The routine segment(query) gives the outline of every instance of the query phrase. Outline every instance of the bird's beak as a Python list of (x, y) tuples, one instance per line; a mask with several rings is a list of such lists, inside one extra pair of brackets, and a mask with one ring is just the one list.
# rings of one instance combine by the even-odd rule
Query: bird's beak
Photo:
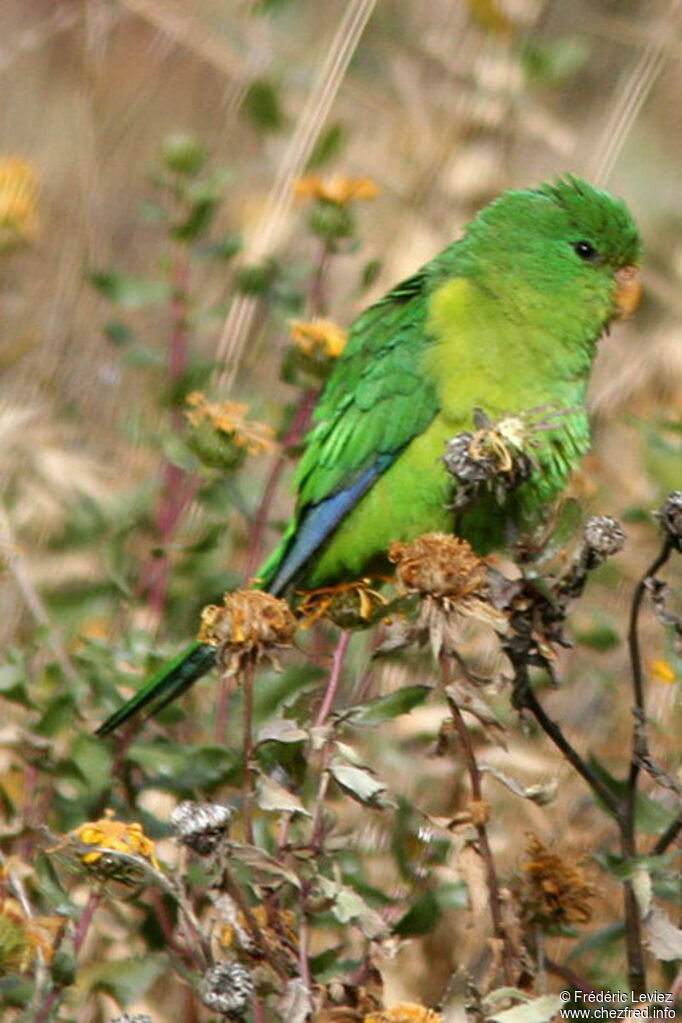
[(614, 276), (616, 287), (614, 299), (616, 314), (619, 318), (625, 318), (629, 316), (635, 311), (639, 304), (642, 292), (641, 280), (639, 274), (639, 268), (635, 265), (629, 265), (619, 269)]

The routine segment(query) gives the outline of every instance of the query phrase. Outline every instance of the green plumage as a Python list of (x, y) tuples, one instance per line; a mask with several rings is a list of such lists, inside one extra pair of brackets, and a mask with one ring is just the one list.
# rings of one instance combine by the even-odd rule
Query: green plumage
[[(259, 573), (262, 587), (278, 594), (291, 586), (313, 588), (351, 579), (380, 567), (392, 540), (409, 540), (429, 530), (452, 531), (451, 482), (441, 460), (448, 439), (472, 426), (473, 409), (482, 408), (491, 419), (545, 409), (552, 426), (537, 433), (536, 472), (510, 496), (503, 510), (490, 504), (468, 510), (457, 529), (482, 550), (502, 541), (509, 527), (522, 528), (559, 494), (576, 463), (589, 446), (589, 426), (583, 403), (597, 341), (617, 312), (619, 271), (639, 261), (639, 234), (625, 206), (608, 194), (572, 177), (531, 190), (506, 192), (482, 211), (461, 239), (367, 310), (353, 323), (347, 347), (321, 395), (296, 479), (297, 511), (282, 541)], [(148, 703), (155, 709), (182, 691), (212, 664), (212, 649), (194, 644), (98, 730), (104, 735)]]

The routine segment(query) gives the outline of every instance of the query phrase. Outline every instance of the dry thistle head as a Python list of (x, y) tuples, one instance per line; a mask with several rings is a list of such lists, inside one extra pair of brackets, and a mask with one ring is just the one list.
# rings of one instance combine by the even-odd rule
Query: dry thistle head
[(228, 672), (235, 673), (248, 661), (257, 662), (267, 657), (276, 666), (275, 652), (292, 645), (297, 623), (289, 605), (285, 600), (259, 590), (239, 590), (225, 593), (223, 606), (209, 605), (202, 610), (200, 630), (198, 636), (199, 642), (217, 647), (219, 661)]
[(175, 835), (176, 840), (202, 856), (210, 855), (218, 848), (227, 834), (232, 814), (231, 808), (220, 804), (201, 803), (188, 800), (180, 803), (170, 814), (170, 823)]
[(242, 963), (232, 962), (223, 962), (212, 967), (204, 974), (198, 992), (201, 1000), (208, 1008), (230, 1019), (240, 1019), (245, 1015), (250, 1004), (254, 986), (249, 970)]
[(0, 251), (3, 251), (23, 241), (29, 241), (36, 236), (37, 179), (33, 165), (24, 159), (17, 157), (10, 157), (0, 160)]
[(439, 1012), (414, 1003), (405, 1003), (394, 1007), (373, 1012), (365, 1016), (363, 1023), (443, 1023), (443, 1015)]
[(372, 588), (370, 579), (360, 579), (352, 582), (306, 592), (297, 607), (297, 614), (302, 620), (302, 628), (306, 629), (322, 618), (327, 618), (341, 629), (363, 629), (375, 623), (386, 607), (387, 601), (378, 591)]
[(160, 866), (155, 854), (155, 847), (153, 841), (145, 835), (141, 824), (115, 820), (114, 810), (107, 809), (103, 818), (93, 822), (87, 822), (69, 834), (68, 838), (76, 845), (99, 847), (90, 852), (79, 849), (77, 853), (80, 862), (98, 877), (133, 883), (139, 882), (142, 876), (139, 868), (116, 856), (108, 856), (106, 850), (140, 857), (150, 863), (158, 871)]
[(185, 412), (190, 428), (187, 438), (188, 445), (204, 465), (223, 470), (236, 469), (248, 455), (257, 455), (270, 453), (275, 449), (274, 432), (269, 425), (245, 418), (249, 408), (247, 404), (232, 402), (212, 402), (207, 400), (203, 392), (192, 392), (186, 399), (190, 409)]
[(394, 542), (389, 549), (388, 556), (390, 561), (396, 564), (396, 575), (401, 585), (407, 592), (441, 598), (446, 597), (455, 602), (473, 595), (483, 596), (487, 588), (487, 567), (485, 562), (476, 555), (468, 542), (452, 535), (437, 533), (428, 533), (410, 543)]
[(682, 489), (671, 492), (662, 506), (655, 514), (663, 530), (671, 540), (676, 549), (682, 551)]
[(597, 888), (587, 880), (582, 869), (553, 852), (536, 836), (530, 836), (525, 852), (528, 859), (520, 865), (523, 872), (517, 891), (523, 918), (527, 922), (548, 930), (561, 925), (586, 924), (592, 918), (591, 902), (598, 892)]

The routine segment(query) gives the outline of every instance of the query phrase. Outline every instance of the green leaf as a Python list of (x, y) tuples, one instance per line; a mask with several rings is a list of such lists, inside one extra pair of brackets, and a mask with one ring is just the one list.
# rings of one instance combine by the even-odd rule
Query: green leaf
[(167, 966), (167, 957), (161, 953), (144, 956), (136, 956), (111, 962), (96, 961), (92, 964), (83, 966), (79, 970), (79, 985), (90, 993), (101, 991), (108, 993), (122, 1006), (142, 997)]
[(360, 286), (362, 290), (370, 287), (376, 280), (382, 268), (382, 261), (378, 259), (372, 259), (365, 264), (362, 270), (360, 282)]
[(75, 740), (70, 749), (70, 761), (88, 784), (88, 795), (93, 798), (105, 789), (110, 788), (113, 759), (110, 747), (93, 736), (87, 733), (81, 733)]
[(280, 102), (278, 89), (271, 81), (265, 78), (253, 80), (244, 97), (243, 106), (244, 111), (256, 126), (266, 131), (279, 131), (285, 124), (285, 115)]
[(159, 280), (146, 280), (130, 275), (114, 271), (101, 271), (90, 273), (89, 279), (95, 288), (105, 297), (124, 308), (133, 309), (167, 301), (171, 295), (171, 287), (167, 281)]
[(342, 122), (335, 122), (321, 132), (314, 146), (306, 165), (307, 170), (317, 169), (337, 157), (346, 139), (346, 130)]
[(119, 320), (110, 320), (105, 323), (102, 329), (104, 334), (111, 343), (118, 347), (121, 347), (130, 343), (135, 339), (135, 333), (126, 324)]
[(336, 762), (332, 762), (329, 768), (330, 773), (340, 787), (355, 800), (365, 805), (380, 809), (394, 805), (386, 795), (386, 786), (372, 775), (369, 770)]
[(149, 777), (149, 784), (180, 794), (193, 794), (195, 790), (227, 782), (236, 775), (239, 768), (239, 758), (235, 752), (218, 745), (208, 745), (191, 747), (166, 741), (134, 743), (127, 753), (129, 760), (143, 768)]
[(344, 719), (355, 725), (368, 726), (375, 726), (395, 718), (410, 711), (424, 702), (431, 692), (431, 687), (423, 685), (413, 685), (404, 687), (386, 695), (351, 708), (342, 715)]
[(44, 852), (39, 852), (35, 861), (36, 874), (40, 884), (40, 894), (46, 901), (51, 911), (57, 914), (74, 918), (80, 917), (82, 910), (72, 903), (67, 893), (62, 886), (61, 881), (53, 866), (51, 859)]
[(200, 245), (196, 248), (195, 253), (197, 257), (207, 259), (214, 259), (227, 262), (234, 258), (241, 250), (243, 245), (241, 236), (236, 233), (229, 234), (223, 239), (214, 243)]
[(395, 934), (402, 937), (407, 937), (423, 935), (431, 932), (440, 918), (441, 910), (438, 900), (433, 892), (429, 891), (419, 898), (397, 922), (393, 929)]

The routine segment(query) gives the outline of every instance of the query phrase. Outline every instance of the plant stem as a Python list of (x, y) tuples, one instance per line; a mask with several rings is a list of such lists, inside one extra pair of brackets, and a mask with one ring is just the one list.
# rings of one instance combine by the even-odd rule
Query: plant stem
[(243, 705), (243, 741), (244, 773), (242, 791), (242, 801), (243, 821), (245, 841), (252, 846), (254, 839), (252, 813), (253, 787), (253, 772), (252, 768), (253, 746), (253, 683), (255, 671), (255, 663), (250, 657), (242, 673)]
[(341, 679), (343, 665), (352, 635), (350, 631), (345, 630), (341, 633), (333, 654), (332, 667), (323, 699), (315, 721), (315, 727), (321, 727), (325, 722), (332, 707)]
[[(495, 863), (488, 839), (486, 824), (480, 818), (473, 822), (477, 833), (479, 850), (485, 867), (488, 898), (494, 933), (503, 948), (502, 964), (506, 985), (514, 985), (513, 963), (515, 954), (503, 921), (499, 882)], [(470, 782), (472, 798), (477, 804), (483, 804), (482, 780), (470, 734), (460, 708), (455, 700), (448, 696), (448, 700)], [(441, 653), (439, 661), (443, 681), (445, 688), (452, 683), (448, 654)]]
[[(313, 811), (311, 834), (311, 847), (318, 855), (321, 851), (324, 839), (324, 801), (329, 784), (330, 777), (328, 771), (333, 745), (333, 740), (331, 735), (324, 744), (321, 755), (320, 778)], [(343, 666), (352, 633), (344, 629), (340, 635), (333, 653), (332, 666), (323, 700), (315, 721), (315, 727), (322, 727), (325, 723), (332, 706), (339, 684), (342, 673)]]

